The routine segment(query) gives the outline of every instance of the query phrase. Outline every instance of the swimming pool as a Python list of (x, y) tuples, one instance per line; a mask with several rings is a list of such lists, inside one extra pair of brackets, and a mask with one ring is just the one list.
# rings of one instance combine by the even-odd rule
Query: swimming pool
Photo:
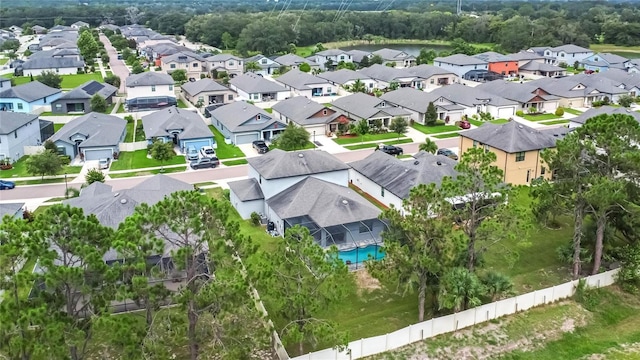
[(351, 250), (345, 251), (340, 251), (337, 256), (342, 260), (348, 265), (361, 263), (369, 259), (369, 256), (374, 259), (379, 260), (384, 258), (384, 252), (380, 250), (380, 245), (369, 245), (362, 248), (356, 248)]

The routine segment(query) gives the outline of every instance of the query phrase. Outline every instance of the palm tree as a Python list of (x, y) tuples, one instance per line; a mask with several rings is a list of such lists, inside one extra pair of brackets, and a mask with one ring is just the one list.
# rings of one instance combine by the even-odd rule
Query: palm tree
[(433, 141), (429, 138), (426, 138), (424, 143), (420, 144), (419, 149), (421, 151), (429, 152), (430, 153), (435, 154), (438, 148), (438, 145)]
[(252, 61), (245, 63), (245, 72), (252, 72), (261, 70), (261, 69), (258, 63), (253, 61)]
[(359, 93), (357, 92), (363, 93), (367, 93), (366, 85), (359, 79), (357, 79), (350, 87), (350, 91), (353, 93)]

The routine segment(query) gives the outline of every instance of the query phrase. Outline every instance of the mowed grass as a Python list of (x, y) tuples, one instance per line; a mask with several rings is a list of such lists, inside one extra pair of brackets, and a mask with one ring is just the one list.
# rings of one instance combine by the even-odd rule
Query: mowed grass
[[(103, 82), (102, 75), (98, 72), (94, 73), (87, 74), (67, 75), (61, 75), (62, 79), (61, 86), (62, 89), (71, 89), (77, 87), (82, 84), (86, 82), (91, 80), (95, 80), (99, 82)], [(16, 86), (27, 83), (31, 81), (31, 76), (14, 77), (12, 76), (4, 76), (2, 77), (13, 78)], [(36, 81), (37, 79), (37, 75), (32, 78)]]
[(567, 120), (553, 120), (551, 121), (546, 121), (541, 123), (544, 125), (552, 125), (563, 124), (567, 124), (571, 121)]
[(177, 104), (178, 108), (188, 108), (189, 106), (181, 99), (177, 99)]
[(110, 170), (123, 170), (144, 168), (155, 167), (159, 167), (163, 165), (168, 165), (185, 164), (186, 162), (185, 157), (180, 155), (175, 155), (172, 159), (162, 163), (156, 160), (147, 157), (147, 150), (143, 149), (132, 152), (120, 152), (118, 160), (113, 161)]
[(166, 167), (163, 169), (159, 169), (144, 171), (135, 171), (123, 173), (109, 174), (109, 177), (114, 178), (121, 178), (141, 176), (145, 176), (159, 174), (165, 174), (179, 172), (183, 172), (188, 168), (185, 166), (180, 166), (178, 167)]
[(524, 114), (522, 117), (527, 120), (532, 121), (539, 121), (557, 119), (562, 118), (553, 114), (544, 114), (532, 115)]
[(55, 123), (53, 125), (54, 129), (54, 133), (58, 132), (65, 124)]
[(458, 137), (459, 136), (459, 132), (452, 132), (454, 133), (449, 133), (443, 134), (433, 135), (434, 138), (441, 139), (445, 139), (449, 138)]
[(369, 134), (362, 136), (343, 136), (336, 138), (338, 139), (333, 139), (337, 144), (344, 145), (354, 144), (364, 142), (374, 141), (378, 141), (390, 139), (398, 139), (398, 133), (382, 133), (380, 134)]
[(578, 115), (582, 114), (582, 112), (578, 110), (569, 108), (563, 108), (563, 110), (567, 113), (573, 114), (574, 115)]
[(241, 158), (246, 156), (240, 148), (232, 144), (227, 144), (225, 141), (224, 135), (212, 125), (209, 125), (209, 129), (211, 130), (214, 135), (217, 147), (215, 151), (218, 158), (222, 159)]
[(245, 159), (236, 159), (238, 160), (234, 160), (224, 161), (221, 163), (225, 165), (226, 166), (230, 166), (243, 165), (248, 163), (249, 162)]
[[(378, 143), (364, 143), (362, 144), (353, 145), (349, 146), (345, 146), (346, 149), (351, 150), (358, 150), (363, 149), (374, 148), (378, 147)], [(414, 141), (410, 138), (404, 138), (404, 139), (389, 141), (384, 141), (385, 146), (386, 145), (394, 145), (406, 143), (411, 143)]]
[(431, 126), (424, 125), (417, 123), (415, 123), (411, 126), (415, 129), (427, 135), (453, 131), (460, 130), (460, 128), (456, 126), (452, 125), (445, 125), (440, 122), (435, 125)]
[[(8, 170), (0, 170), (0, 178), (8, 179), (16, 177), (39, 177), (42, 175), (36, 174), (30, 174), (27, 170), (26, 161), (28, 158), (28, 156), (24, 156), (13, 164), (13, 168)], [(62, 169), (57, 175), (61, 175), (65, 173), (70, 174), (76, 174), (80, 172), (82, 167), (80, 166), (70, 166), (66, 165)]]

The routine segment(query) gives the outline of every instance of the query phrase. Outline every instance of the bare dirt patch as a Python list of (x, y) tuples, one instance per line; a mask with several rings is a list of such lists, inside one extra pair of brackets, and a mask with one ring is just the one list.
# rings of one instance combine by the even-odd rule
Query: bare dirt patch
[(371, 276), (366, 269), (360, 269), (355, 271), (354, 270), (354, 274), (358, 288), (358, 292), (375, 290), (381, 288), (380, 282), (376, 279)]

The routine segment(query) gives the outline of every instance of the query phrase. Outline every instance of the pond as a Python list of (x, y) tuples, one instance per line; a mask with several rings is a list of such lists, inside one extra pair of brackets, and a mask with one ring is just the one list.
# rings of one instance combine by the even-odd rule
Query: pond
[(388, 44), (365, 44), (343, 47), (339, 48), (346, 51), (355, 49), (364, 51), (371, 52), (384, 48), (394, 49), (398, 50), (403, 51), (409, 54), (417, 57), (419, 54), (421, 49), (433, 50), (437, 53), (444, 51), (450, 51), (453, 49), (449, 46), (445, 45), (423, 44), (413, 44), (397, 43), (395, 44), (392, 43)]

